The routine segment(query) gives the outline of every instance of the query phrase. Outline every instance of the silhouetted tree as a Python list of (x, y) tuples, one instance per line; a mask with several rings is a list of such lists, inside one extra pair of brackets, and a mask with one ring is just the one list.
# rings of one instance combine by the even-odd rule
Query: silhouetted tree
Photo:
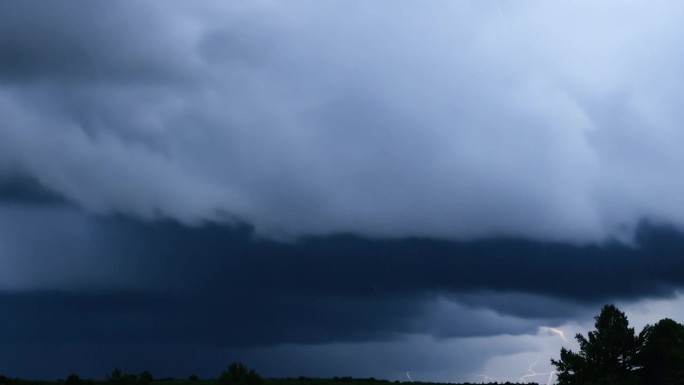
[(559, 361), (552, 359), (551, 363), (556, 367), (559, 385), (610, 385), (615, 384), (626, 385), (639, 383), (637, 374), (638, 364), (636, 357), (643, 342), (640, 337), (636, 336), (634, 329), (629, 327), (627, 317), (613, 305), (605, 305), (599, 315), (595, 317), (595, 331), (589, 332), (586, 338), (578, 333), (576, 338), (580, 346), (580, 351), (576, 353), (564, 348), (561, 349)]
[(118, 385), (123, 384), (124, 380), (124, 374), (122, 370), (120, 368), (116, 367), (111, 373), (107, 375), (107, 381), (111, 383), (112, 384)]
[(137, 380), (138, 384), (142, 385), (146, 385), (150, 384), (153, 380), (153, 377), (150, 371), (143, 371), (138, 375)]
[[(124, 373), (121, 369), (117, 367), (111, 373), (107, 375), (107, 382), (112, 385), (134, 385), (140, 382), (141, 377), (133, 374)], [(151, 373), (149, 376), (151, 377)]]
[(190, 381), (198, 381), (199, 379), (197, 375), (195, 374), (191, 374), (188, 379)]
[(79, 376), (75, 374), (71, 373), (66, 379), (64, 383), (64, 385), (81, 385), (84, 383), (83, 382)]
[(233, 363), (229, 365), (227, 370), (222, 373), (219, 379), (219, 385), (260, 385), (263, 383), (263, 379), (253, 370), (249, 370), (243, 363)]
[(642, 366), (642, 376), (644, 384), (655, 385), (684, 385), (684, 326), (668, 318), (658, 321), (654, 326), (647, 325), (642, 332), (641, 335), (645, 342), (642, 350), (639, 356), (639, 361)]

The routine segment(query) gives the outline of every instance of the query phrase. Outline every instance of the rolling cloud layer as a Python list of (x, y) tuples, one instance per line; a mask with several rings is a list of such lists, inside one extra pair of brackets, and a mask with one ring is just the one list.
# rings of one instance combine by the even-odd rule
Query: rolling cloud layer
[(629, 241), (638, 223), (643, 219), (681, 226), (684, 214), (678, 202), (684, 187), (679, 181), (681, 100), (681, 6), (675, 2), (604, 1), (554, 4), (524, 1), (502, 6), (493, 1), (372, 4), (357, 2), (208, 2), (193, 7), (179, 2), (92, 4), (83, 1), (48, 4), (30, 1), (2, 4), (0, 116), (0, 174), (33, 179), (48, 190), (94, 213), (121, 213), (142, 218), (169, 218), (192, 224), (208, 221), (249, 223), (262, 235), (286, 238), (344, 232), (377, 237), (424, 236), (465, 240), (499, 235), (549, 241), (598, 242), (614, 239)]

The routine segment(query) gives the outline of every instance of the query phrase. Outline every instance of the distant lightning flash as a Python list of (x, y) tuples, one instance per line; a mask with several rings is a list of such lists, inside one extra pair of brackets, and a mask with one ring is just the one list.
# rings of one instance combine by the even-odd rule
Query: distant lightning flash
[(538, 359), (528, 366), (527, 374), (520, 377), (518, 381), (520, 383), (525, 383), (529, 379), (536, 377), (543, 376), (548, 376), (547, 385), (550, 385), (554, 375), (556, 374), (556, 371), (544, 372), (543, 373), (537, 372), (532, 368), (538, 363), (539, 359)]
[(563, 331), (557, 328), (543, 326), (539, 328), (541, 333), (547, 333), (545, 334), (551, 333), (556, 335), (560, 337), (564, 342), (568, 342), (568, 341)]
[(473, 375), (473, 377), (478, 377), (482, 378), (482, 383), (489, 382), (491, 383), (492, 382), (496, 379), (485, 374), (475, 374), (477, 375)]
[(548, 382), (547, 380), (547, 385), (551, 385), (553, 378), (557, 373), (555, 370), (553, 371), (551, 371), (549, 375)]
[(410, 372), (407, 371), (406, 374), (406, 376), (410, 382), (414, 382), (413, 381), (411, 377)]
[[(519, 378), (518, 383), (525, 383), (531, 379), (537, 377), (548, 376), (547, 385), (551, 384), (555, 375), (558, 373), (554, 370), (547, 372), (538, 372), (533, 369), (539, 363), (539, 358), (529, 365), (525, 374)], [(545, 334), (547, 335), (552, 334), (557, 336), (565, 342), (568, 342), (564, 332), (560, 329), (552, 327), (544, 326), (539, 327), (539, 335)]]
[(558, 335), (563, 341), (568, 342), (568, 341), (563, 331), (559, 329), (555, 328), (550, 328), (550, 331)]

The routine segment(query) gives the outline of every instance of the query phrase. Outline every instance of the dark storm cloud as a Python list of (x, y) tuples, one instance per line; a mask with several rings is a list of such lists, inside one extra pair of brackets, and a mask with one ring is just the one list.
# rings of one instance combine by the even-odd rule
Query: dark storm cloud
[(36, 181), (23, 177), (9, 177), (7, 178), (0, 178), (0, 204), (6, 205), (7, 204), (42, 205), (53, 205), (62, 206), (69, 205), (67, 201), (41, 186)]
[[(684, 282), (679, 272), (683, 268), (684, 236), (674, 230), (643, 224), (635, 245), (575, 246), (508, 240), (468, 242), (452, 242), (424, 239), (385, 241), (346, 236), (309, 239), (295, 244), (256, 239), (248, 227), (233, 229), (220, 226), (188, 227), (172, 222), (145, 223), (121, 218), (90, 220), (87, 233), (78, 232), (54, 233), (47, 249), (13, 247), (13, 241), (22, 245), (21, 226), (3, 230), (5, 244), (16, 256), (3, 265), (3, 283), (14, 289), (0, 295), (0, 306), (6, 310), (2, 331), (3, 340), (30, 342), (48, 340), (58, 343), (97, 341), (138, 341), (148, 343), (198, 343), (221, 347), (265, 346), (286, 343), (327, 343), (349, 341), (390, 340), (408, 334), (427, 334), (439, 338), (504, 334), (535, 333), (540, 324), (557, 324), (608, 301), (671, 296)], [(65, 221), (44, 215), (45, 226)], [(32, 258), (21, 263), (22, 251)], [(84, 241), (91, 236), (97, 243)]]
[(182, 41), (174, 40), (173, 31), (166, 29), (171, 35), (157, 36), (151, 26), (169, 26), (173, 19), (172, 15), (162, 9), (132, 2), (123, 7), (113, 4), (78, 1), (66, 3), (46, 3), (30, 0), (5, 2), (0, 7), (3, 20), (0, 29), (0, 79), (6, 83), (17, 85), (36, 82), (87, 83), (104, 86), (103, 82), (119, 84), (132, 82), (141, 83), (155, 83), (163, 80), (168, 81), (181, 77), (183, 67), (191, 61), (190, 57), (183, 58), (178, 48)]
[[(190, 275), (201, 276), (207, 288), (223, 285), (248, 286), (253, 277), (262, 277), (257, 287), (270, 290), (282, 288), (301, 294), (316, 293), (323, 296), (370, 297), (376, 294), (403, 296), (413, 293), (428, 293), (488, 291), (510, 291), (549, 296), (582, 302), (594, 302), (616, 297), (631, 298), (647, 295), (662, 295), (684, 282), (678, 273), (684, 241), (680, 233), (670, 228), (644, 223), (637, 233), (635, 245), (609, 244), (601, 246), (576, 246), (557, 243), (542, 243), (514, 240), (495, 240), (471, 242), (455, 242), (426, 239), (376, 240), (347, 236), (312, 238), (291, 244), (263, 240), (251, 240), (249, 229), (228, 233), (224, 227), (215, 226), (193, 229), (171, 223), (140, 227), (127, 242), (135, 244), (136, 236), (145, 241), (141, 254), (160, 256), (162, 260), (180, 262), (195, 251), (202, 256), (202, 264), (186, 266), (182, 263), (175, 266), (181, 270), (198, 269)], [(220, 279), (223, 272), (233, 270), (241, 273), (226, 280)], [(201, 270), (215, 274), (207, 281)], [(172, 275), (171, 282), (180, 282)]]
[[(0, 124), (0, 174), (23, 175), (91, 212), (128, 214), (147, 219), (170, 218), (195, 225), (204, 221), (249, 223), (261, 236), (282, 237), (352, 233), (375, 237), (425, 236), (464, 240), (503, 236), (583, 243), (618, 239), (629, 242), (640, 220), (648, 219), (675, 225), (684, 224), (684, 213), (674, 202), (683, 194), (678, 175), (681, 110), (676, 103), (681, 75), (679, 3), (644, 9), (637, 3), (614, 2), (550, 5), (522, 0), (498, 10), (494, 2), (432, 2), (420, 6), (403, 0), (388, 8), (378, 3), (297, 1), (286, 5), (264, 1), (209, 2), (191, 5), (181, 2), (53, 3), (5, 2), (0, 10)], [(632, 28), (635, 19), (645, 28)]]
[(404, 301), (390, 300), (375, 303), (361, 300), (308, 298), (274, 293), (267, 295), (239, 293), (234, 291), (206, 296), (196, 295), (176, 296), (152, 295), (140, 292), (87, 294), (48, 292), (3, 294), (0, 304), (8, 316), (2, 319), (2, 340), (11, 343), (85, 344), (119, 342), (145, 344), (183, 343), (188, 344), (199, 344), (210, 347), (238, 347), (271, 345), (289, 342), (306, 344), (340, 341), (359, 341), (392, 339), (411, 329), (410, 322), (413, 315), (424, 310), (424, 306), (409, 299)]

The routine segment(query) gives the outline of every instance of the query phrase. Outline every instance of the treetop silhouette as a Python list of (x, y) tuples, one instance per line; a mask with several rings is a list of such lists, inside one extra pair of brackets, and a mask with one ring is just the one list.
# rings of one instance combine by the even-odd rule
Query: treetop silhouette
[(613, 305), (605, 305), (599, 315), (595, 317), (595, 330), (588, 333), (587, 337), (578, 333), (575, 337), (579, 344), (580, 352), (574, 352), (562, 347), (559, 360), (552, 359), (551, 363), (556, 367), (559, 385), (611, 385), (615, 384), (632, 385), (642, 384), (655, 385), (684, 385), (684, 371), (681, 366), (684, 361), (684, 326), (668, 319), (662, 320), (652, 326), (648, 324), (638, 336), (633, 328), (629, 327), (627, 316)]

